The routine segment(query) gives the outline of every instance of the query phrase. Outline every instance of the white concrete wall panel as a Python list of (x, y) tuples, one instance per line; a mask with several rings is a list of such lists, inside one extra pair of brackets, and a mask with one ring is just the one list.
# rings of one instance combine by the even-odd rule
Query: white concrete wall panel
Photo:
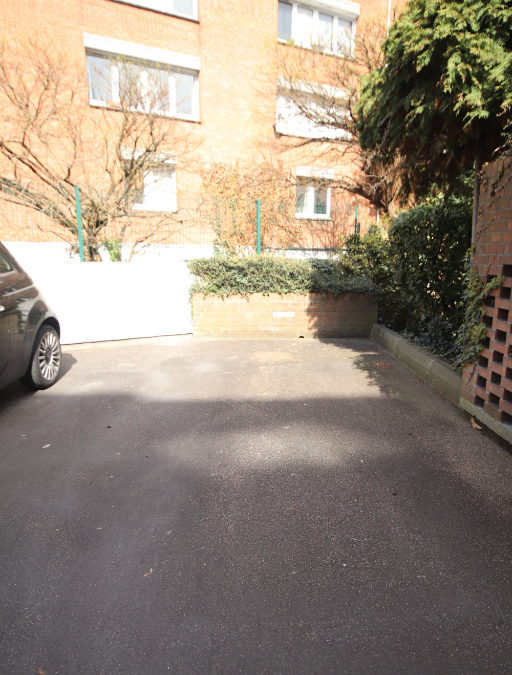
[(149, 250), (129, 263), (110, 263), (106, 262), (82, 263), (69, 256), (65, 244), (48, 244), (20, 242), (4, 242), (7, 247), (34, 281), (58, 316), (61, 326), (61, 342), (65, 344), (193, 333), (189, 291), (192, 279), (184, 260), (211, 254), (211, 247), (204, 251), (199, 247), (160, 247), (156, 250)]

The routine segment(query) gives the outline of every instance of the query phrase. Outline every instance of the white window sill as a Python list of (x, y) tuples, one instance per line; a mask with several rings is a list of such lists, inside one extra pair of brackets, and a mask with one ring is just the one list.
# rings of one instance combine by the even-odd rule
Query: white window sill
[[(189, 122), (200, 123), (201, 121), (199, 117), (192, 115), (185, 115), (176, 113), (174, 114), (157, 111), (151, 113), (147, 113), (133, 109), (131, 112), (136, 112), (142, 115), (149, 114), (159, 117), (171, 119), (176, 119)], [(113, 102), (106, 102), (98, 100), (89, 99), (89, 106), (118, 112), (122, 112), (122, 109), (120, 105)]]
[(338, 58), (343, 58), (347, 59), (354, 60), (354, 54), (352, 50), (350, 54), (340, 53), (325, 49), (321, 49), (316, 46), (309, 46), (303, 45), (297, 42), (292, 38), (288, 39), (284, 39), (278, 38), (277, 41), (280, 44), (303, 49), (321, 54)]
[(297, 138), (311, 139), (315, 138), (315, 135), (308, 133), (298, 131), (284, 127), (280, 124), (278, 122), (275, 126), (275, 130), (276, 134), (283, 136), (287, 136)]
[(153, 7), (148, 3), (139, 2), (136, 0), (113, 0), (113, 1), (129, 5), (134, 6), (156, 12), (162, 14), (192, 21), (199, 23), (198, 17), (195, 15), (191, 15), (181, 14), (173, 11), (169, 11), (161, 9), (162, 8)]
[(86, 49), (107, 53), (119, 56), (132, 57), (136, 59), (169, 65), (172, 67), (200, 72), (201, 68), (201, 57), (171, 51), (146, 45), (88, 33), (84, 33), (84, 45)]
[(132, 208), (135, 211), (159, 213), (177, 213), (178, 209), (174, 206), (169, 208), (158, 208), (152, 205), (140, 204), (134, 204)]
[(295, 138), (300, 138), (327, 142), (336, 141), (342, 139), (350, 139), (351, 135), (344, 130), (329, 129), (322, 133), (321, 130), (314, 132), (308, 133), (286, 129), (285, 129), (277, 123), (274, 128), (277, 135)]
[(336, 14), (340, 16), (346, 16), (352, 20), (356, 20), (360, 14), (360, 4), (351, 0), (300, 0), (299, 4), (319, 10)]
[(297, 214), (296, 212), (295, 217), (296, 219), (311, 220), (322, 220), (326, 221), (331, 219), (330, 215), (316, 214)]

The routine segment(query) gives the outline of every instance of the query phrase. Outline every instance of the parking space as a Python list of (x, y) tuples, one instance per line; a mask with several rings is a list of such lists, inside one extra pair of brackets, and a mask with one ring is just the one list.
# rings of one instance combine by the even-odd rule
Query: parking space
[(470, 419), (370, 340), (209, 340), (188, 336), (63, 347), (64, 375), (52, 389), (28, 395), (17, 383), (0, 392), (0, 592), (2, 599), (0, 673), (281, 673), (508, 672), (510, 667), (510, 584), (512, 470), (508, 446), (470, 424)]

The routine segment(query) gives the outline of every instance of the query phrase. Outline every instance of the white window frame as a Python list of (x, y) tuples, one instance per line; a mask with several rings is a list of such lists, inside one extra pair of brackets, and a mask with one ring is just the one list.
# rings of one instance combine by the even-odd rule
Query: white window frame
[[(132, 206), (134, 211), (169, 213), (174, 213), (178, 211), (177, 198), (176, 169), (176, 157), (171, 153), (160, 152), (156, 154), (152, 166), (144, 176), (143, 187), (143, 202), (134, 202)], [(152, 201), (151, 198), (151, 193), (155, 194), (154, 187), (157, 182), (155, 179), (155, 170), (160, 170), (164, 169), (169, 171), (170, 185), (170, 189), (160, 191), (159, 196)], [(125, 148), (122, 151), (123, 160), (129, 161), (141, 152)]]
[[(330, 139), (337, 140), (350, 138), (350, 133), (343, 129), (337, 129), (329, 126), (319, 125), (308, 119), (302, 114), (290, 95), (291, 85), (287, 80), (279, 79), (276, 105), (276, 119), (275, 130), (278, 134), (302, 138), (319, 139)], [(293, 82), (294, 90), (303, 92), (305, 97), (311, 96), (320, 98), (324, 95), (339, 102), (340, 109), (344, 109), (349, 114), (346, 104), (348, 95), (343, 89), (325, 85), (314, 85), (309, 83)], [(311, 105), (315, 106), (313, 100)]]
[(193, 0), (193, 10), (192, 15), (180, 13), (174, 10), (174, 8), (169, 9), (169, 0), (113, 0), (117, 2), (155, 11), (165, 14), (198, 21), (198, 0)]
[[(291, 29), (291, 39), (278, 38), (278, 42), (286, 44), (291, 40), (295, 45), (308, 49), (319, 49), (319, 44), (314, 41), (320, 39), (321, 34), (319, 14), (330, 14), (333, 18), (333, 36), (338, 36), (338, 20), (347, 21), (352, 24), (351, 28), (349, 53), (331, 48), (320, 48), (323, 53), (347, 57), (353, 57), (355, 46), (356, 22), (360, 14), (359, 4), (346, 0), (303, 0), (299, 2), (282, 0), (292, 6)], [(298, 34), (299, 18), (299, 8), (311, 10), (313, 14), (311, 32), (306, 36)]]
[[(120, 103), (119, 86), (119, 66), (115, 59), (129, 58), (141, 62), (141, 69), (143, 72), (144, 65), (158, 69), (159, 64), (169, 67), (163, 71), (169, 74), (170, 111), (152, 111), (164, 116), (191, 121), (199, 121), (199, 82), (200, 58), (163, 49), (87, 33), (84, 33), (84, 43), (86, 54), (101, 56), (112, 59), (111, 68), (112, 94), (112, 101), (115, 105)], [(194, 79), (192, 97), (192, 114), (179, 113), (172, 109), (175, 86), (173, 79), (178, 72), (192, 75)], [(94, 107), (108, 107), (108, 102), (96, 99), (89, 98), (89, 104)]]
[[(319, 220), (331, 220), (331, 187), (327, 184), (334, 179), (334, 171), (331, 169), (318, 169), (314, 167), (297, 167), (296, 172), (296, 178), (297, 182), (308, 183), (305, 190), (305, 207), (304, 211), (295, 213), (296, 219)], [(315, 192), (319, 186), (326, 189), (326, 214), (320, 214), (314, 213)]]

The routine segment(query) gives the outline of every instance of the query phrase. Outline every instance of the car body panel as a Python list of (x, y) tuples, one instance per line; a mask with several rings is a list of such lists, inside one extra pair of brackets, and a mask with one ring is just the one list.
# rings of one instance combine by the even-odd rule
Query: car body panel
[(50, 323), (60, 335), (60, 327), (56, 317), (47, 304), (30, 277), (21, 267), (0, 242), (0, 309), (0, 335), (0, 388), (15, 380), (24, 376), (30, 364), (35, 339), (40, 328), (44, 323)]

